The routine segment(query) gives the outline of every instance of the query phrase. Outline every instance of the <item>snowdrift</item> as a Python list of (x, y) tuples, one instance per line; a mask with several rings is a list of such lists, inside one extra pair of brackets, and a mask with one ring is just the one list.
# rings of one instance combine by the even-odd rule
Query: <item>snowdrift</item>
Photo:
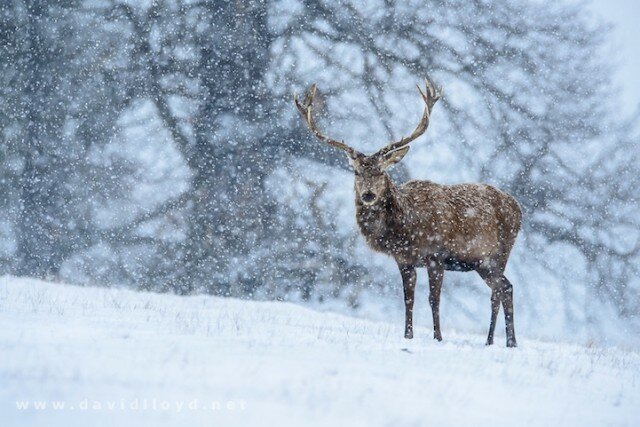
[(203, 296), (183, 297), (100, 288), (68, 286), (29, 279), (6, 277), (0, 279), (0, 416), (3, 425), (185, 425), (358, 425), (503, 426), (594, 425), (640, 426), (640, 353), (621, 349), (527, 340), (527, 331), (520, 328), (518, 349), (505, 349), (503, 330), (494, 347), (484, 347), (485, 336), (457, 334), (445, 328), (443, 343), (432, 341), (430, 328), (416, 327), (414, 341), (403, 340), (403, 323), (377, 322), (310, 310), (292, 304), (235, 300)]

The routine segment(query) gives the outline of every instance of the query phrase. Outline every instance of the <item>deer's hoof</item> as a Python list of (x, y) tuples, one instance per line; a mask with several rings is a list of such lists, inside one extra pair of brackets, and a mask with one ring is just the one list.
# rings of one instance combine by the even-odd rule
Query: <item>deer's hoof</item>
[(513, 340), (507, 340), (507, 342), (506, 346), (509, 348), (515, 348), (517, 347), (517, 343), (516, 343), (515, 339), (511, 339)]
[(413, 337), (413, 331), (406, 331), (404, 336), (406, 340), (407, 339), (412, 339)]

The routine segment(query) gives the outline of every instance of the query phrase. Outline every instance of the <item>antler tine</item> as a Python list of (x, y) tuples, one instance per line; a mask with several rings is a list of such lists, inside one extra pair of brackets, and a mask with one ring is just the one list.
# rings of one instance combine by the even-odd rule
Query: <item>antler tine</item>
[(335, 147), (345, 151), (354, 159), (357, 155), (357, 151), (343, 142), (331, 138), (323, 134), (317, 127), (314, 120), (312, 112), (313, 110), (313, 103), (317, 90), (316, 84), (313, 84), (306, 93), (304, 102), (300, 102), (298, 95), (294, 93), (294, 101), (297, 108), (301, 115), (316, 138)]
[(435, 104), (441, 97), (441, 90), (438, 90), (429, 79), (425, 79), (426, 90), (424, 93), (418, 84), (417, 87), (421, 97), (425, 103), (425, 107), (422, 118), (415, 130), (410, 136), (401, 138), (399, 141), (395, 141), (389, 144), (378, 151), (376, 155), (380, 156), (403, 147), (407, 145), (420, 136), (427, 130), (429, 123), (431, 110)]

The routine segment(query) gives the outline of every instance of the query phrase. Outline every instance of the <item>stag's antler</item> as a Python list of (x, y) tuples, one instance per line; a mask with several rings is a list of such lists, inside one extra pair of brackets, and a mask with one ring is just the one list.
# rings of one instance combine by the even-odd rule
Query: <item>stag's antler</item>
[(429, 124), (430, 114), (432, 109), (435, 104), (441, 97), (441, 91), (437, 89), (429, 79), (425, 79), (426, 89), (424, 94), (419, 85), (417, 87), (420, 94), (425, 103), (425, 107), (422, 119), (414, 131), (410, 136), (401, 138), (400, 140), (391, 143), (379, 150), (376, 154), (378, 157), (405, 146), (420, 136), (426, 131)]
[(342, 141), (338, 141), (328, 137), (321, 132), (316, 125), (312, 113), (313, 108), (312, 105), (317, 92), (317, 87), (314, 83), (306, 93), (304, 101), (300, 102), (297, 94), (294, 94), (294, 101), (298, 110), (306, 122), (309, 128), (319, 140), (323, 141), (335, 147), (346, 151), (349, 156), (353, 158), (357, 157), (358, 153), (356, 150), (346, 144)]

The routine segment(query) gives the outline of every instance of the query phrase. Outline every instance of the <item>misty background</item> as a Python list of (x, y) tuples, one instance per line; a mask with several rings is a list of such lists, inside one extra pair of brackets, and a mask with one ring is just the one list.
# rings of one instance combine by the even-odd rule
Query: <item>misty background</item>
[[(326, 133), (368, 153), (414, 129), (423, 108), (415, 87), (426, 75), (444, 88), (444, 99), (434, 108), (428, 134), (413, 143), (411, 153), (393, 170), (395, 180), (428, 179), (443, 183), (478, 181), (493, 184), (515, 196), (523, 207), (525, 220), (507, 271), (515, 287), (516, 326), (524, 336), (635, 343), (640, 331), (640, 212), (638, 82), (626, 83), (637, 57), (620, 54), (620, 29), (614, 29), (598, 10), (613, 4), (515, 0), (497, 2), (452, 0), (426, 1), (239, 0), (235, 1), (4, 0), (0, 12), (0, 273), (43, 278), (85, 285), (115, 286), (185, 295), (199, 293), (254, 299), (285, 300), (372, 317), (402, 317), (401, 280), (393, 261), (367, 248), (356, 227), (351, 174), (344, 154), (313, 139), (295, 112), (291, 96), (316, 82), (327, 101), (319, 123)], [(441, 315), (445, 326), (482, 332), (489, 315), (489, 288), (474, 274), (446, 273)], [(429, 322), (425, 274), (419, 272), (416, 323)]]

